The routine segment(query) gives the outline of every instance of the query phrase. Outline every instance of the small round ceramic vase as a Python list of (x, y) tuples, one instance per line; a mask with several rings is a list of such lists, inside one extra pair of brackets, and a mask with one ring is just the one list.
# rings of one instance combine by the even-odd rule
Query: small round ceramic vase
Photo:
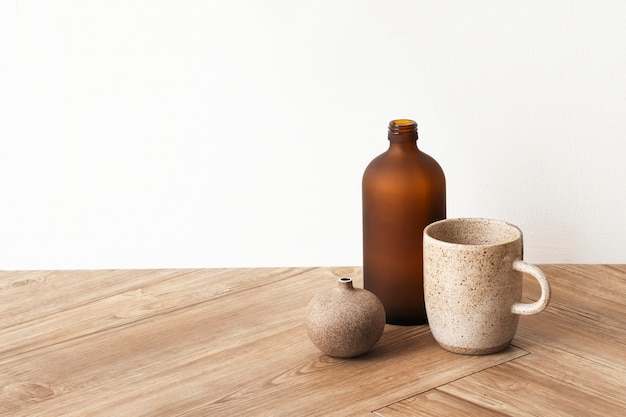
[(375, 346), (382, 335), (386, 319), (383, 305), (376, 295), (364, 289), (354, 288), (352, 279), (344, 277), (339, 279), (336, 287), (323, 291), (312, 298), (306, 309), (306, 324), (308, 335), (313, 343), (323, 352), (330, 356), (343, 358), (354, 357), (365, 353)]

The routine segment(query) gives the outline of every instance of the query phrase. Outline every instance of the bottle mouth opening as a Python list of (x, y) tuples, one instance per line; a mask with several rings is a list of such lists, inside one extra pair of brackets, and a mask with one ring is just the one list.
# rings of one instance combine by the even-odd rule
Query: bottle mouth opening
[(416, 122), (412, 120), (408, 119), (395, 119), (390, 122), (390, 128), (394, 127), (398, 128), (404, 126), (413, 126), (413, 125), (417, 126)]
[(410, 119), (396, 119), (389, 122), (389, 133), (397, 133), (410, 132), (417, 129), (417, 123)]

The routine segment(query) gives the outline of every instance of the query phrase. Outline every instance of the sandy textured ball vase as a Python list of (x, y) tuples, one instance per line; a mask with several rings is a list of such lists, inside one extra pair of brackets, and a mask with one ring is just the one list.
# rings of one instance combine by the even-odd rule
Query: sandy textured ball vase
[(337, 286), (321, 292), (312, 298), (306, 309), (306, 325), (308, 334), (312, 342), (323, 352), (330, 356), (344, 358), (357, 356), (365, 353), (374, 347), (382, 335), (385, 324), (385, 311), (383, 305), (376, 295), (364, 289), (354, 288), (352, 278), (339, 278)]

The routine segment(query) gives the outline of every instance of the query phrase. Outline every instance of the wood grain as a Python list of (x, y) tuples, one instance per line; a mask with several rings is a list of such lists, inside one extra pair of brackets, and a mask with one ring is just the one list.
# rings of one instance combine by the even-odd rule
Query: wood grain
[(168, 278), (186, 273), (186, 271), (174, 270), (146, 270), (142, 271), (113, 270), (109, 271), (26, 271), (2, 272), (0, 279), (0, 329), (37, 319), (51, 313), (82, 305), (120, 293), (133, 290)]
[[(537, 316), (523, 317), (513, 347), (499, 354), (477, 357), (451, 354), (438, 347), (427, 326), (387, 326), (379, 344), (367, 355), (351, 359), (334, 359), (321, 354), (307, 338), (303, 319), (305, 306), (315, 293), (335, 284), (340, 276), (350, 276), (362, 287), (361, 268), (271, 268), (123, 271), (58, 271), (0, 272), (0, 416), (216, 416), (372, 415), (443, 415), (461, 410), (470, 415), (574, 415), (581, 406), (589, 405), (607, 415), (626, 409), (622, 394), (625, 383), (624, 375), (626, 266), (545, 266), (555, 296), (547, 311)], [(562, 413), (544, 413), (557, 400)], [(535, 289), (529, 280), (525, 298), (535, 297)]]

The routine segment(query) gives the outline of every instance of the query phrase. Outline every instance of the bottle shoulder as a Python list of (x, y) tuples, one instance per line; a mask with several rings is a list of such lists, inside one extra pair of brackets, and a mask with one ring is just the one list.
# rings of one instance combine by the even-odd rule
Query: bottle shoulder
[(364, 177), (371, 175), (396, 175), (409, 172), (413, 172), (417, 173), (422, 172), (443, 176), (443, 170), (438, 162), (431, 156), (417, 149), (412, 152), (394, 152), (390, 150), (384, 152), (373, 159), (367, 166), (364, 173)]

